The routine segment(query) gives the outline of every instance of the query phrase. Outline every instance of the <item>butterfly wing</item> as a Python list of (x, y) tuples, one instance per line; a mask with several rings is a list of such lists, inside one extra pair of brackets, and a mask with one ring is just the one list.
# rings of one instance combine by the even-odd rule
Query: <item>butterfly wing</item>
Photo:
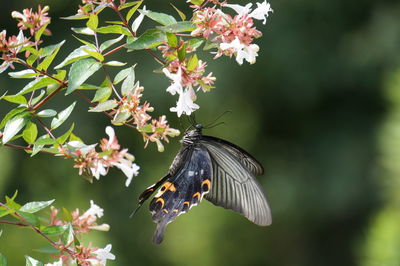
[(207, 142), (215, 144), (215, 145), (224, 149), (231, 153), (234, 156), (239, 159), (239, 160), (243, 165), (246, 168), (252, 173), (256, 176), (259, 176), (264, 174), (264, 169), (262, 165), (251, 155), (247, 152), (234, 144), (222, 139), (211, 136), (203, 136), (202, 139)]
[(204, 197), (214, 204), (237, 212), (243, 215), (248, 219), (258, 225), (262, 226), (266, 226), (272, 223), (271, 211), (265, 196), (252, 171), (243, 165), (243, 156), (237, 154), (239, 151), (236, 147), (228, 148), (226, 143), (220, 144), (222, 142), (209, 141), (203, 138), (201, 144), (205, 146), (210, 154), (213, 170), (213, 174), (211, 180), (212, 186), (211, 191)]
[(193, 206), (197, 205), (205, 194), (209, 192), (211, 187), (211, 178), (213, 171), (211, 163), (211, 159), (207, 149), (200, 145), (195, 145), (188, 148), (187, 153), (183, 158), (186, 159), (171, 177), (166, 180), (158, 191), (156, 195), (152, 200), (149, 207), (152, 214), (153, 221), (157, 223), (157, 228), (153, 237), (154, 243), (158, 244), (162, 242), (165, 228), (167, 224), (175, 220), (177, 216), (188, 211)]

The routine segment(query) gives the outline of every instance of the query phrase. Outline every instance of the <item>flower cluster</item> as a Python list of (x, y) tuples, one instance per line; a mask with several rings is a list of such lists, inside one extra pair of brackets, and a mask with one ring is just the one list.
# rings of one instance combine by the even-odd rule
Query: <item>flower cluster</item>
[(95, 149), (95, 145), (86, 145), (79, 141), (71, 141), (61, 149), (65, 156), (73, 156), (75, 163), (74, 168), (79, 168), (79, 175), (85, 174), (89, 176), (93, 176), (98, 179), (102, 176), (106, 175), (110, 167), (117, 167), (126, 175), (127, 179), (124, 185), (129, 186), (133, 177), (134, 176), (138, 175), (139, 166), (134, 163), (134, 156), (128, 152), (128, 149), (124, 149), (120, 150), (120, 146), (117, 139), (113, 127), (107, 127), (106, 132), (109, 137), (108, 141), (105, 137), (101, 141), (101, 151), (99, 154)]
[(155, 142), (160, 152), (164, 151), (164, 147), (161, 141), (162, 140), (169, 142), (168, 136), (173, 137), (177, 136), (180, 134), (179, 130), (171, 128), (169, 126), (165, 116), (162, 116), (157, 119), (153, 119), (148, 113), (154, 111), (154, 108), (147, 102), (141, 105), (141, 99), (144, 88), (137, 82), (132, 88), (128, 90), (118, 103), (118, 107), (115, 112), (113, 123), (117, 124), (123, 122), (131, 122), (135, 125), (137, 129), (142, 135), (145, 143), (145, 148), (149, 142)]
[[(51, 20), (49, 16), (48, 18), (48, 12), (49, 8), (50, 7), (46, 6), (42, 9), (40, 5), (38, 7), (38, 11), (36, 12), (32, 12), (32, 9), (24, 9), (22, 13), (15, 11), (12, 12), (12, 17), (17, 19), (19, 22), (17, 26), (18, 26), (20, 30), (25, 30), (29, 29), (31, 37), (32, 36), (34, 36), (36, 32), (40, 30), (43, 26), (45, 26), (50, 23)], [(51, 31), (49, 29), (45, 29), (43, 33), (43, 34), (47, 35), (51, 35)]]
[(185, 54), (196, 50), (191, 47), (189, 42), (180, 41), (178, 46), (172, 46), (167, 43), (159, 47), (164, 57), (170, 60), (165, 68), (163, 68), (163, 72), (173, 83), (167, 88), (167, 92), (173, 95), (178, 94), (179, 96), (176, 107), (171, 107), (170, 112), (176, 112), (179, 118), (183, 114), (189, 115), (200, 107), (193, 102), (198, 98), (193, 87), (197, 87), (197, 91), (201, 89), (203, 92), (207, 92), (212, 88), (216, 78), (212, 76), (212, 73), (205, 75), (206, 62), (199, 60), (196, 55), (190, 57), (180, 58), (179, 54), (183, 49)]
[[(255, 28), (253, 19), (262, 20), (265, 25), (266, 19), (272, 10), (269, 3), (265, 1), (261, 3), (257, 3), (257, 8), (251, 10), (252, 2), (244, 6), (236, 4), (227, 4), (226, 2), (212, 1), (215, 5), (212, 7), (197, 6), (193, 4), (194, 14), (192, 21), (196, 25), (196, 29), (190, 34), (193, 36), (199, 36), (207, 39), (216, 44), (217, 49), (216, 57), (220, 57), (221, 55), (236, 56), (236, 61), (241, 65), (245, 60), (251, 64), (255, 63), (259, 50), (259, 46), (253, 43), (253, 39), (261, 37), (262, 33)], [(233, 9), (237, 14), (232, 16), (221, 11), (225, 7)]]
[(14, 35), (7, 38), (7, 35), (6, 30), (4, 30), (0, 32), (0, 46), (1, 58), (4, 62), (0, 65), (0, 74), (4, 71), (9, 67), (13, 68), (14, 70), (14, 65), (13, 67), (12, 63), (16, 58), (18, 53), (21, 49), (23, 45), (27, 42), (21, 30), (17, 36)]
[[(94, 230), (109, 231), (109, 225), (107, 224), (97, 225), (96, 220), (103, 216), (104, 210), (97, 205), (91, 200), (90, 203), (91, 204), (90, 208), (81, 215), (79, 215), (79, 208), (70, 213), (70, 221), (64, 221), (58, 217), (59, 210), (51, 206), (50, 225), (53, 226), (65, 226), (71, 224), (73, 228), (73, 233), (74, 237), (80, 236), (82, 234)], [(106, 260), (114, 260), (115, 256), (111, 252), (111, 244), (109, 244), (104, 248), (94, 248), (90, 242), (86, 248), (83, 244), (74, 245), (70, 244), (69, 248), (73, 255), (73, 260), (70, 255), (71, 254), (62, 253), (58, 256), (59, 260), (53, 263), (45, 264), (48, 266), (58, 266), (74, 264), (91, 266), (89, 265), (106, 265)], [(62, 245), (61, 241), (59, 245)]]

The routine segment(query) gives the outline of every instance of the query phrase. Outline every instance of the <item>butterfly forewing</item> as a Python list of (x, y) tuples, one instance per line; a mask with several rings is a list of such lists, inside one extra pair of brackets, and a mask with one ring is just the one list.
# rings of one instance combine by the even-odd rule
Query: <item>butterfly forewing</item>
[(229, 141), (221, 145), (220, 142), (210, 141), (205, 139), (200, 142), (208, 149), (212, 163), (213, 174), (211, 181), (213, 185), (211, 191), (204, 197), (208, 200), (216, 205), (233, 210), (243, 215), (255, 224), (263, 226), (270, 225), (272, 221), (271, 212), (268, 203), (260, 186), (254, 176), (254, 172), (255, 168), (251, 170), (245, 166), (240, 158), (244, 158), (243, 156), (239, 156), (240, 150), (234, 148), (227, 148)]
[(200, 145), (194, 145), (183, 153), (178, 153), (184, 155), (185, 159), (172, 175), (166, 180), (150, 203), (150, 210), (153, 215), (152, 218), (157, 224), (157, 228), (153, 238), (154, 243), (160, 243), (163, 239), (164, 230), (167, 224), (175, 220), (178, 215), (187, 211), (193, 206), (197, 205), (205, 194), (209, 192), (211, 188), (211, 177), (213, 173), (210, 156), (206, 148)]
[(262, 165), (251, 155), (247, 152), (234, 144), (222, 139), (211, 136), (202, 136), (202, 140), (209, 143), (214, 144), (217, 146), (226, 150), (238, 159), (243, 165), (246, 168), (252, 173), (256, 176), (259, 176), (264, 174), (264, 169)]

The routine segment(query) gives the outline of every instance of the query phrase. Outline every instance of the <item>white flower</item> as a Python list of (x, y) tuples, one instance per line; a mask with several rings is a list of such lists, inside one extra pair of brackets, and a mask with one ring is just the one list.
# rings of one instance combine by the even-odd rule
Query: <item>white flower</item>
[(90, 167), (91, 172), (94, 177), (98, 180), (99, 180), (100, 176), (105, 176), (107, 173), (107, 166), (106, 166), (99, 161), (96, 161), (96, 165), (94, 167)]
[(104, 215), (104, 210), (102, 208), (95, 204), (93, 200), (90, 200), (91, 207), (80, 217), (86, 217), (90, 216), (100, 218)]
[(172, 112), (177, 112), (177, 116), (179, 117), (183, 114), (189, 115), (196, 110), (199, 109), (199, 106), (193, 102), (193, 92), (189, 89), (186, 90), (179, 94), (179, 98), (177, 104), (177, 106), (175, 107), (170, 108), (171, 113)]
[(181, 94), (183, 90), (182, 83), (182, 73), (181, 68), (179, 68), (177, 73), (175, 74), (170, 73), (169, 69), (163, 68), (163, 71), (166, 76), (174, 82), (165, 90), (168, 92), (172, 95), (175, 95), (176, 93)]
[(270, 6), (270, 4), (266, 2), (266, 0), (264, 2), (260, 3), (255, 3), (257, 4), (257, 8), (252, 11), (251, 10), (252, 3), (248, 3), (246, 6), (242, 6), (237, 4), (227, 4), (224, 6), (231, 8), (235, 11), (236, 11), (239, 16), (240, 17), (248, 15), (248, 16), (258, 20), (263, 20), (263, 24), (266, 24), (266, 19), (268, 16), (268, 12), (273, 12), (273, 11)]
[(109, 243), (105, 248), (101, 249), (101, 247), (92, 253), (98, 255), (96, 256), (99, 261), (98, 264), (101, 265), (106, 265), (106, 260), (115, 260), (115, 255), (110, 252), (112, 247), (111, 243), (110, 245)]
[(119, 162), (115, 162), (111, 164), (117, 167), (124, 173), (127, 178), (125, 185), (127, 187), (129, 186), (132, 180), (133, 176), (137, 176), (139, 172), (138, 172), (140, 168), (138, 165), (129, 160), (125, 159), (120, 159)]
[(102, 223), (104, 224), (98, 225), (89, 226), (89, 227), (91, 230), (104, 231), (108, 231), (110, 230), (110, 226), (108, 224)]
[[(137, 32), (137, 30), (142, 22), (144, 17), (144, 13), (140, 13), (140, 15), (136, 18), (132, 24), (132, 30), (133, 32)], [(143, 6), (143, 11), (146, 11), (146, 6)]]
[(244, 59), (251, 64), (254, 64), (256, 61), (256, 57), (258, 56), (259, 46), (255, 44), (251, 44), (248, 46), (246, 46), (240, 42), (240, 40), (236, 37), (232, 42), (228, 43), (221, 43), (220, 45), (220, 49), (223, 50), (232, 49), (235, 54), (236, 52), (236, 60), (238, 64), (242, 65)]
[(63, 260), (60, 258), (59, 260), (53, 263), (48, 263), (44, 265), (46, 266), (63, 266)]

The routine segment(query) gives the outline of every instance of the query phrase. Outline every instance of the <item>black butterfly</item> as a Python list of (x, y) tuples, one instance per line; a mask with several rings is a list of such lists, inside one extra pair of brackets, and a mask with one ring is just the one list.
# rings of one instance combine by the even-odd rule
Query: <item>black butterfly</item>
[(262, 165), (248, 153), (239, 147), (227, 141), (215, 137), (202, 135), (202, 125), (197, 124), (194, 130), (188, 131), (181, 140), (182, 146), (171, 165), (168, 174), (156, 183), (145, 190), (139, 197), (139, 207), (150, 197), (153, 192), (161, 186), (149, 206), (153, 221), (158, 224), (152, 241), (157, 244), (162, 242), (165, 228), (167, 224), (175, 220), (177, 216), (188, 211), (192, 207), (198, 204), (204, 196), (208, 200), (214, 204), (238, 212), (257, 225), (264, 226), (270, 225), (272, 221), (271, 211), (265, 196), (255, 177), (264, 173)]

